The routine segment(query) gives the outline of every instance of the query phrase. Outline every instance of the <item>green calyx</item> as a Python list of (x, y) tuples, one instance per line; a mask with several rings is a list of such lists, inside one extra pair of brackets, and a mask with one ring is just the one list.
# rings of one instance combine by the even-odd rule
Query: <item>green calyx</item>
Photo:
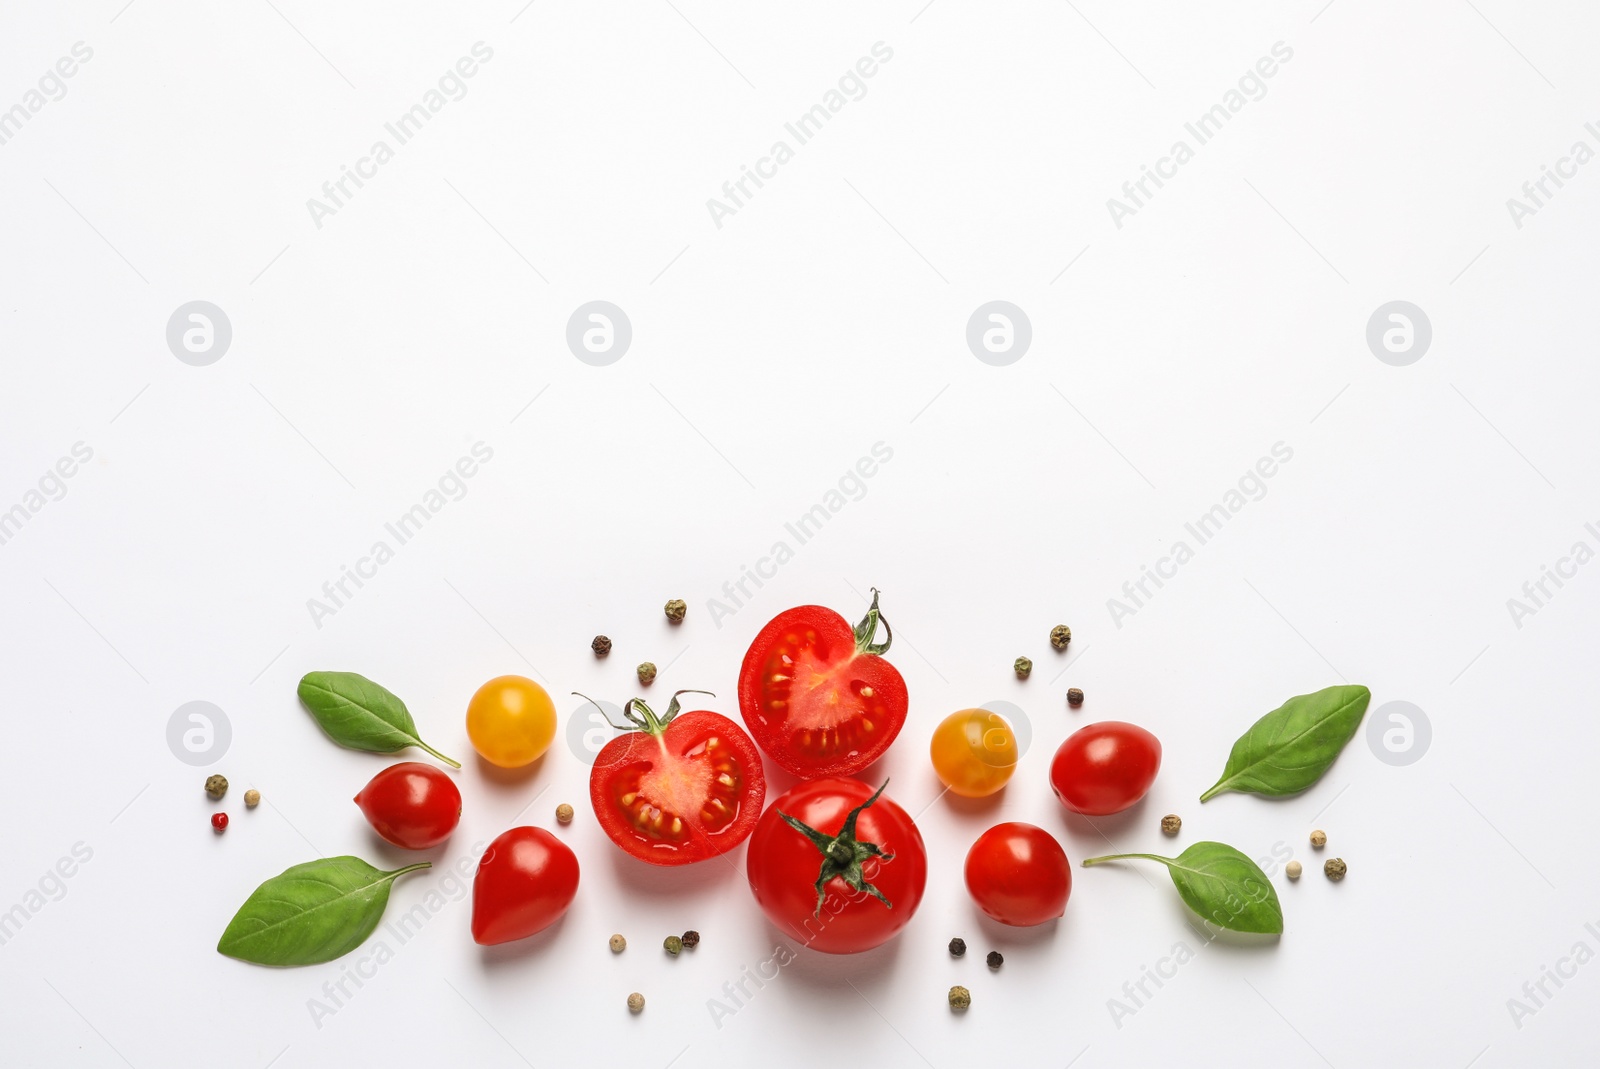
[[(892, 903), (872, 884), (865, 879), (862, 864), (867, 858), (876, 857), (886, 862), (893, 860), (894, 855), (883, 851), (876, 843), (856, 840), (856, 826), (860, 814), (880, 797), (887, 785), (886, 779), (883, 785), (866, 801), (849, 813), (837, 835), (829, 836), (782, 811), (777, 812), (784, 821), (811, 841), (823, 855), (818, 878), (814, 885), (817, 895), (817, 904), (813, 917), (820, 917), (826, 894), (825, 889), (828, 882), (836, 877), (841, 879), (853, 890), (871, 895), (892, 910)], [(873, 609), (869, 614), (869, 620), (876, 612), (876, 597)]]
[(582, 697), (595, 706), (612, 726), (622, 731), (638, 730), (653, 736), (661, 736), (682, 708), (678, 697), (684, 693), (696, 693), (715, 696), (712, 692), (690, 689), (683, 689), (674, 692), (664, 715), (658, 716), (642, 698), (631, 698), (623, 708), (623, 716), (628, 722), (627, 726), (611, 722), (598, 702), (579, 692), (571, 692), (576, 696)]
[[(892, 642), (892, 630), (887, 620), (881, 613), (879, 607), (879, 590), (872, 588), (872, 602), (866, 614), (853, 631), (857, 652), (875, 655), (881, 655), (887, 652)], [(885, 632), (885, 640), (881, 643), (873, 642), (880, 622)]]

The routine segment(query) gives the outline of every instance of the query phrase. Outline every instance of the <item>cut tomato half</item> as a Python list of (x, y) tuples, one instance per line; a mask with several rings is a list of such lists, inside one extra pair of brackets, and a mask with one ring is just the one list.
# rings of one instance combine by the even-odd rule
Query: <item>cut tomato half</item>
[[(865, 618), (854, 628), (834, 610), (812, 605), (796, 607), (778, 615), (760, 631), (747, 652), (741, 668), (739, 691), (740, 712), (758, 745), (784, 769), (800, 777), (852, 776), (881, 757), (903, 727), (908, 709), (907, 689), (899, 671), (882, 656), (892, 642), (892, 632), (879, 610), (877, 590)], [(880, 622), (886, 635), (882, 644), (874, 641)]]

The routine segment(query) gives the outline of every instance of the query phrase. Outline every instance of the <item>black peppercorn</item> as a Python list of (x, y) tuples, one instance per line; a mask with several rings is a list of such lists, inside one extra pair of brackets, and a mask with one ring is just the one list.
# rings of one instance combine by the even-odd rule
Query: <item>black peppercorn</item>
[(697, 930), (687, 930), (681, 938), (682, 946), (687, 949), (693, 949), (699, 944), (701, 937)]
[(986, 963), (991, 970), (998, 970), (1003, 963), (1003, 957), (999, 951), (992, 951), (987, 954)]
[(605, 657), (611, 652), (612, 646), (612, 642), (607, 636), (601, 635), (597, 635), (591, 643), (591, 648), (597, 657)]
[(963, 939), (958, 937), (951, 939), (948, 945), (949, 953), (955, 957), (960, 957), (964, 955), (966, 951), (966, 945)]
[(1077, 708), (1082, 706), (1084, 699), (1084, 694), (1082, 690), (1078, 688), (1069, 688), (1067, 695), (1068, 707)]

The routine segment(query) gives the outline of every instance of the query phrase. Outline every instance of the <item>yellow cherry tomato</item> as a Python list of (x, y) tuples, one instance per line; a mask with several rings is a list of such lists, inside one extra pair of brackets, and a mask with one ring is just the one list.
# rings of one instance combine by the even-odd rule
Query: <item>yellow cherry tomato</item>
[(513, 768), (525, 766), (541, 757), (551, 744), (556, 731), (557, 717), (551, 697), (538, 683), (524, 677), (507, 675), (492, 679), (479, 688), (470, 701), (466, 717), (466, 728), (473, 746), (484, 759), (500, 767)]
[(1015, 770), (1019, 756), (1015, 733), (1007, 720), (999, 714), (983, 709), (967, 709), (949, 715), (937, 726), (931, 741), (931, 759), (939, 779), (953, 793), (966, 797), (985, 797), (1003, 788)]

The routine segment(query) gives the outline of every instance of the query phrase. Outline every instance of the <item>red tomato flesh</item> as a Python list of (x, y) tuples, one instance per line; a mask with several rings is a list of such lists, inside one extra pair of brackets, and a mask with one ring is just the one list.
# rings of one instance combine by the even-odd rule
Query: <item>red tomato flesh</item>
[(759, 753), (744, 730), (725, 716), (706, 710), (678, 714), (671, 714), (659, 734), (639, 730), (615, 737), (601, 750), (590, 773), (590, 794), (593, 810), (606, 835), (628, 854), (655, 865), (679, 865), (701, 861), (732, 849), (749, 835), (760, 814), (765, 795), (765, 777)]
[[(898, 670), (878, 653), (868, 649), (873, 635), (861, 640), (846, 619), (828, 608), (812, 605), (787, 610), (768, 623), (754, 639), (741, 666), (739, 693), (740, 711), (757, 744), (785, 770), (802, 777), (852, 775), (881, 757), (905, 723), (908, 706), (907, 688)], [(878, 621), (875, 597), (869, 617), (875, 630)]]

